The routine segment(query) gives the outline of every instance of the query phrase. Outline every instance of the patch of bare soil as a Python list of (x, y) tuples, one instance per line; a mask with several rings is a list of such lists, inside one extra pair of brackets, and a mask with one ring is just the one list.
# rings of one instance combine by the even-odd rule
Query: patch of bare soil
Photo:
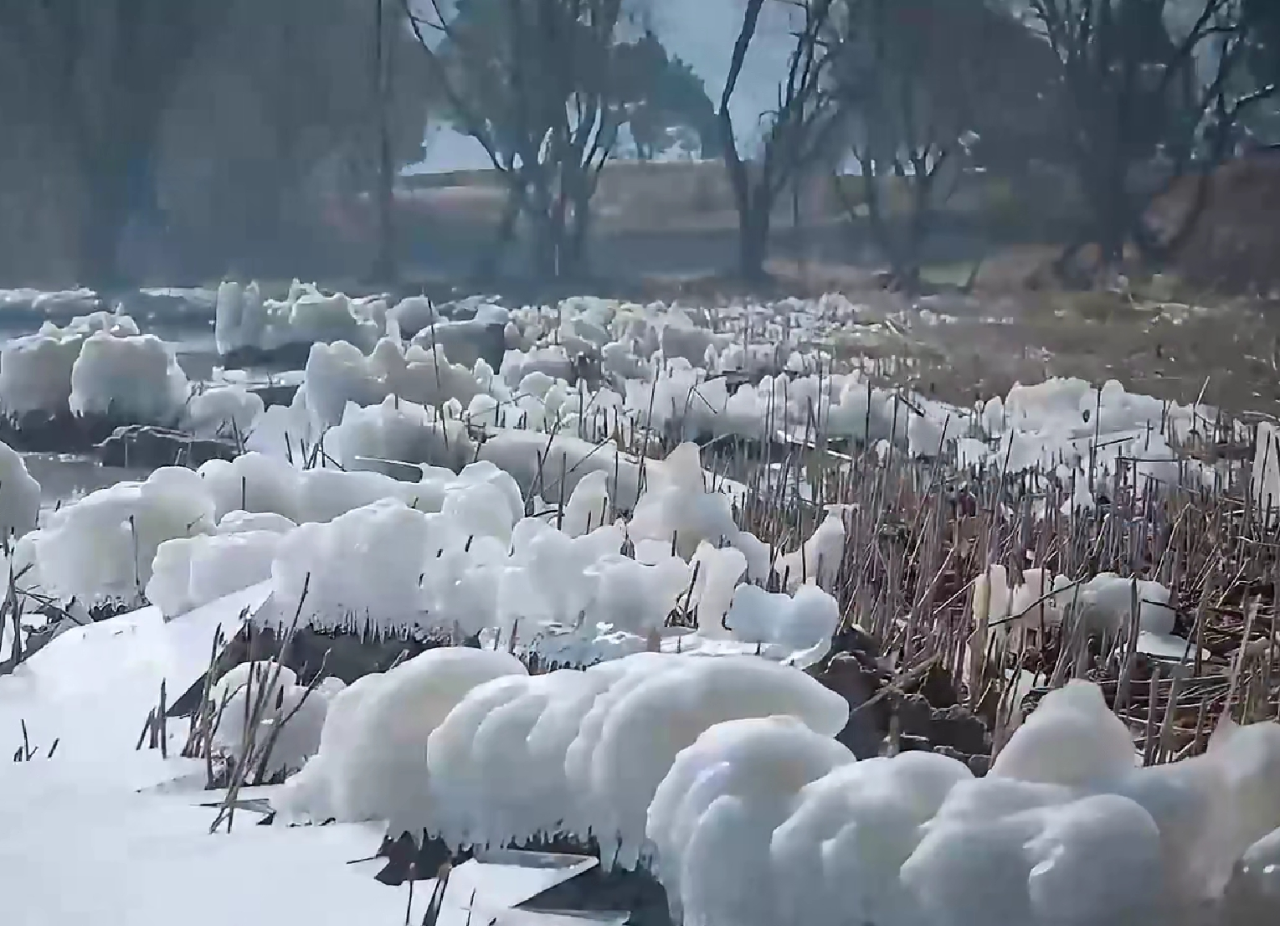
[[(1229, 163), (1213, 173), (1207, 207), (1186, 244), (1176, 256), (1176, 273), (1190, 283), (1226, 291), (1268, 293), (1280, 287), (1280, 262), (1275, 258), (1280, 248), (1280, 151), (1265, 151)], [(1198, 180), (1188, 179), (1178, 186), (1153, 210), (1155, 219), (1173, 227), (1195, 199)]]
[(1112, 293), (1048, 294), (1026, 293), (985, 304), (981, 309), (961, 313), (949, 324), (929, 324), (917, 317), (910, 325), (913, 343), (906, 352), (914, 361), (907, 377), (912, 387), (948, 400), (968, 402), (1003, 394), (1016, 382), (1030, 384), (1054, 376), (1074, 376), (1100, 383), (1113, 378), (1132, 391), (1186, 403), (1200, 400), (1234, 414), (1256, 412), (1280, 417), (1280, 307), (1258, 302), (1230, 302), (1209, 307), (1178, 304), (1142, 304)]

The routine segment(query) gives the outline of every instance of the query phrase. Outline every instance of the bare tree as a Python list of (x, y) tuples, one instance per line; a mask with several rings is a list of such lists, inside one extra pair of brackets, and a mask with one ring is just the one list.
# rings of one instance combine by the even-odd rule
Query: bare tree
[(187, 273), (287, 276), (332, 272), (363, 274), (377, 264), (385, 180), (394, 181), (398, 167), (420, 160), (431, 102), (426, 66), (406, 25), (399, 0), (382, 0), (382, 61), (379, 56), (376, 0), (243, 0), (230, 11), (221, 29), (199, 48), (169, 104), (160, 148), (160, 192), (173, 239), (186, 253)]
[(627, 121), (627, 103), (615, 78), (614, 50), (624, 21), (623, 0), (417, 0), (404, 0), (410, 22), (432, 66), (433, 78), (456, 125), (483, 147), (492, 165), (507, 187), (508, 201), (490, 264), (514, 237), (518, 217), (525, 216), (532, 226), (534, 272), (545, 278), (563, 278), (578, 274), (585, 268), (591, 204), (601, 171), (617, 145), (619, 129)]
[(841, 105), (848, 117), (845, 131), (851, 156), (857, 165), (861, 202), (849, 195), (843, 178), (837, 175), (834, 186), (851, 218), (859, 217), (864, 206), (872, 237), (889, 262), (890, 287), (914, 293), (921, 287), (921, 250), (939, 209), (951, 198), (964, 167), (969, 129), (969, 96), (959, 88), (967, 76), (967, 54), (975, 4), (961, 4), (965, 10), (943, 0), (852, 0), (843, 4), (834, 22), (840, 50), (831, 78)]
[(377, 249), (372, 275), (377, 282), (394, 282), (397, 275), (396, 245), (393, 221), (394, 174), (395, 170), (391, 129), (391, 95), (393, 86), (395, 35), (388, 36), (388, 20), (394, 24), (398, 16), (388, 17), (386, 7), (391, 0), (374, 0), (374, 38), (373, 99), (376, 110), (378, 159), (376, 198), (377, 224)]
[[(922, 250), (944, 209), (966, 177), (978, 169), (1025, 170), (1028, 162), (1041, 153), (1047, 121), (1044, 98), (1050, 52), (1010, 11), (989, 0), (844, 0), (831, 19), (837, 57), (828, 77), (845, 118), (841, 128), (844, 150), (857, 170), (857, 178), (836, 174), (833, 187), (855, 229), (865, 219), (873, 240), (889, 263), (890, 287), (914, 293), (921, 287)], [(1018, 69), (1018, 80), (1011, 80), (1010, 68)]]
[[(1059, 60), (1058, 89), (1063, 128), (1062, 149), (1080, 185), (1090, 221), (1058, 262), (1065, 275), (1084, 246), (1096, 243), (1104, 267), (1114, 267), (1122, 261), (1130, 244), (1146, 262), (1158, 264), (1182, 244), (1209, 203), (1213, 169), (1232, 152), (1241, 118), (1253, 107), (1276, 94), (1274, 83), (1260, 87), (1245, 80), (1251, 24), (1238, 0), (1029, 0), (1031, 18)], [(1148, 214), (1152, 202), (1187, 178), (1194, 178), (1195, 187), (1190, 206), (1172, 233), (1162, 235), (1150, 225)]]
[(39, 114), (79, 186), (77, 261), (82, 281), (107, 288), (122, 281), (118, 259), (121, 235), (140, 198), (152, 193), (155, 143), (169, 97), (196, 46), (221, 22), (230, 3), (220, 0), (27, 0), (0, 3), (0, 44), (5, 54), (18, 57), (34, 100), (28, 111)]
[[(773, 214), (780, 198), (826, 151), (840, 120), (824, 77), (832, 60), (827, 34), (835, 0), (746, 0), (742, 22), (734, 44), (729, 72), (720, 97), (717, 114), (722, 134), (722, 150), (739, 220), (739, 274), (747, 281), (764, 279)], [(730, 109), (767, 1), (785, 9), (794, 22), (786, 74), (779, 86), (776, 109), (764, 116), (764, 127), (758, 153), (744, 155)]]

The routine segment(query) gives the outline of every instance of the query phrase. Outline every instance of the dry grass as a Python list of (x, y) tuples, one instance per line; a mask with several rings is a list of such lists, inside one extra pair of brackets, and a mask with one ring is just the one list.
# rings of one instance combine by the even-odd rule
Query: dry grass
[[(895, 453), (882, 462), (875, 454), (857, 453), (833, 466), (791, 456), (780, 461), (788, 481), (769, 490), (753, 479), (742, 525), (778, 548), (793, 548), (821, 519), (821, 504), (845, 504), (847, 537), (837, 593), (847, 625), (857, 625), (875, 640), (898, 680), (906, 680), (934, 665), (943, 669), (962, 700), (986, 713), (995, 725), (996, 746), (1022, 704), (1010, 703), (1017, 668), (1037, 673), (1032, 698), (1072, 677), (1098, 681), (1150, 763), (1166, 761), (1202, 751), (1214, 723), (1227, 714), (1239, 721), (1275, 718), (1280, 710), (1280, 649), (1277, 645), (1276, 603), (1280, 584), (1276, 553), (1280, 532), (1249, 496), (1245, 468), (1225, 466), (1223, 483), (1216, 492), (1176, 487), (1156, 491), (1137, 486), (1123, 473), (1114, 479), (1108, 505), (1098, 512), (1063, 513), (1073, 487), (1042, 475), (1005, 476), (999, 470), (965, 474), (941, 461), (923, 463)], [(1176, 661), (1151, 660), (1135, 652), (1135, 624), (1111, 640), (1087, 636), (1078, 621), (1023, 652), (1000, 652), (975, 616), (973, 581), (991, 563), (1002, 563), (1016, 576), (1033, 564), (1081, 583), (1100, 571), (1161, 582), (1172, 590), (1178, 629), (1188, 640), (1186, 657)], [(1226, 435), (1206, 439), (1215, 446)]]

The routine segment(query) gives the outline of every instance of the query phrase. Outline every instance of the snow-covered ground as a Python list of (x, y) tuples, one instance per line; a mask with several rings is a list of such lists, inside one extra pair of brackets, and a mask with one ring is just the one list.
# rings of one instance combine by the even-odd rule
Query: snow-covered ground
[[(430, 834), (461, 850), (560, 836), (598, 843), (606, 867), (654, 871), (679, 921), (704, 926), (813, 921), (903, 926), (1157, 924), (1221, 897), (1241, 858), (1232, 890), (1274, 890), (1280, 726), (1222, 727), (1205, 755), (1143, 769), (1130, 732), (1092, 684), (1037, 674), (1013, 688), (1057, 687), (1006, 742), (983, 779), (957, 758), (919, 752), (858, 762), (838, 738), (858, 705), (814, 676), (863, 600), (849, 590), (867, 535), (861, 503), (819, 495), (818, 463), (838, 478), (864, 477), (852, 454), (921, 461), (912, 472), (990, 487), (1017, 475), (1022, 496), (989, 496), (994, 518), (1024, 524), (1120, 525), (1118, 511), (1153, 510), (1182, 491), (1239, 487), (1241, 467), (1188, 454), (1213, 438), (1214, 412), (1066, 379), (1022, 387), (970, 409), (883, 386), (837, 338), (893, 323), (842, 297), (704, 307), (583, 299), (516, 309), (476, 300), (472, 322), (442, 319), (426, 300), (352, 300), (299, 284), (278, 304), (231, 283), (218, 294), (215, 338), (221, 351), (311, 345), (291, 403), (267, 406), (238, 383), (193, 387), (167, 344), (122, 316), (97, 313), (0, 348), (0, 403), (10, 415), (99, 416), (242, 437), (247, 453), (192, 470), (169, 467), (99, 490), (49, 513), (22, 456), (0, 445), (0, 513), (9, 585), (0, 633), (0, 749), (31, 757), (0, 777), (0, 871), (50, 886), (20, 897), (17, 923), (55, 923), (94, 911), (144, 926), (213, 878), (238, 885), (255, 910), (283, 910), (303, 879), (326, 883), (298, 909), (321, 922), (403, 916), (406, 898), (343, 863), (372, 854), (381, 835)], [(1188, 640), (1169, 570), (1061, 575), (1045, 560), (960, 577), (970, 628), (920, 627), (918, 611), (893, 615), (884, 633), (939, 637), (970, 684), (990, 647), (1012, 653), (1075, 627), (1169, 662), (1212, 658)], [(242, 665), (202, 693), (216, 630), (232, 637), (244, 628), (453, 642), (356, 680), (311, 679), (272, 664)], [(205, 761), (182, 760), (187, 721), (170, 721), (166, 761), (134, 746), (163, 686), (169, 705), (187, 693), (222, 707), (207, 740), (211, 759), (292, 775), (269, 799), (278, 825), (209, 837)], [(60, 831), (73, 825), (101, 864), (92, 891), (50, 907)], [(769, 496), (775, 519), (747, 519), (769, 488), (750, 452), (796, 456), (795, 493)], [(515, 873), (491, 873), (484, 915), (510, 921)], [(1280, 485), (1276, 457), (1260, 445), (1254, 496)], [(505, 350), (495, 366), (475, 341), (498, 325)], [(961, 548), (957, 525), (924, 519), (925, 531)], [(451, 883), (450, 918), (468, 903)], [(283, 827), (337, 818), (337, 827)]]

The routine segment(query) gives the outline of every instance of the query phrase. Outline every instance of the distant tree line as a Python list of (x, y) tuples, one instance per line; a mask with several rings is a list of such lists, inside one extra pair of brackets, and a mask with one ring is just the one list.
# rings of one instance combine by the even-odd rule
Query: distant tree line
[[(738, 0), (742, 18), (724, 40), (731, 64), (723, 85), (708, 87), (651, 29), (647, 0), (33, 0), (0, 4), (0, 266), (57, 254), (62, 273), (93, 285), (113, 285), (141, 272), (127, 257), (139, 227), (224, 267), (300, 266), (329, 206), (361, 199), (378, 215), (369, 272), (380, 280), (396, 276), (392, 174), (420, 158), (427, 124), (447, 125), (478, 143), (500, 183), (505, 201), (478, 272), (494, 274), (518, 244), (532, 273), (555, 280), (589, 273), (593, 203), (605, 165), (623, 156), (652, 160), (674, 153), (721, 160), (738, 220), (738, 274), (752, 282), (765, 278), (775, 216), (800, 185), (824, 179), (854, 221), (865, 225), (887, 260), (893, 285), (910, 290), (920, 286), (922, 248), (952, 196), (975, 177), (1013, 176), (1044, 167), (1070, 179), (1080, 209), (1058, 265), (1063, 275), (1085, 249), (1114, 266), (1131, 254), (1156, 267), (1178, 249), (1211, 200), (1213, 169), (1249, 147), (1280, 139), (1280, 4), (1272, 0)], [(756, 125), (735, 124), (735, 100), (760, 42), (785, 42), (786, 62), (772, 106)], [(1150, 206), (1175, 187), (1194, 191), (1178, 223), (1155, 227)]]

